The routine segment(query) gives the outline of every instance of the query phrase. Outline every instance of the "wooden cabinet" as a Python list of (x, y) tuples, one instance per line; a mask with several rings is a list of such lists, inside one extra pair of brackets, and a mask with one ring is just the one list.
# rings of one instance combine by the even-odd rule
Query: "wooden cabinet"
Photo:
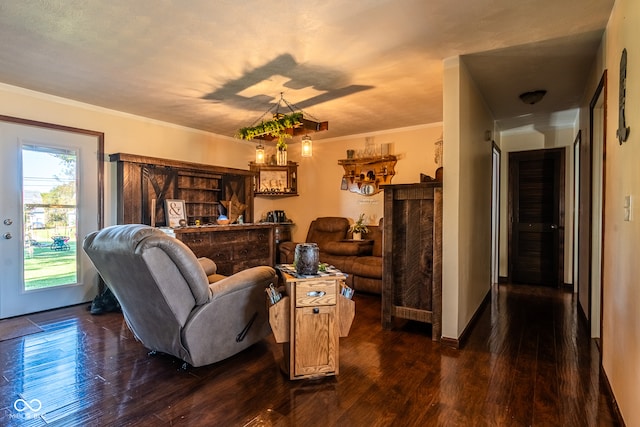
[(432, 339), (437, 341), (441, 339), (442, 297), (442, 183), (420, 183), (384, 186), (384, 230), (383, 253), (382, 316), (383, 328), (391, 328), (394, 317), (432, 323)]
[(121, 153), (110, 155), (110, 160), (117, 163), (117, 223), (122, 224), (137, 223), (158, 226), (167, 226), (164, 201), (168, 199), (179, 199), (185, 201), (186, 218), (188, 225), (194, 225), (197, 219), (201, 224), (214, 223), (221, 211), (231, 218), (229, 206), (235, 209), (236, 217), (239, 209), (244, 217), (245, 222), (253, 222), (253, 181), (254, 173), (248, 170), (243, 170)]
[(250, 170), (255, 173), (254, 192), (255, 196), (275, 197), (292, 196), (297, 196), (297, 170), (298, 164), (290, 160), (286, 166), (282, 166), (263, 164), (257, 164), (254, 162), (249, 162)]
[(338, 162), (344, 169), (343, 182), (342, 189), (364, 195), (371, 195), (376, 194), (382, 191), (381, 186), (390, 184), (392, 179), (395, 174), (395, 165), (397, 161), (396, 157), (392, 155), (384, 156), (338, 160)]
[(345, 276), (341, 274), (336, 276), (305, 278), (298, 278), (283, 272), (286, 296), (269, 308), (269, 318), (276, 342), (283, 343), (284, 355), (284, 369), (291, 380), (337, 375), (339, 371), (339, 337), (347, 336), (355, 314), (355, 303), (342, 295), (340, 291), (344, 283)]
[(244, 225), (234, 225), (222, 226), (218, 225), (202, 227), (187, 227), (174, 229), (175, 236), (189, 247), (197, 257), (206, 257), (212, 259), (217, 265), (219, 274), (228, 276), (248, 268), (262, 265), (275, 266), (275, 248), (274, 227), (270, 224), (246, 224)]

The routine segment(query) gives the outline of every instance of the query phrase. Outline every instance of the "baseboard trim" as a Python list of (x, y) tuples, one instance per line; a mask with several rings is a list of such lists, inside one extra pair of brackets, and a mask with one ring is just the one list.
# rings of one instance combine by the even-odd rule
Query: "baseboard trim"
[(591, 326), (589, 321), (584, 310), (578, 300), (577, 308), (579, 321), (583, 323), (585, 325), (588, 336), (590, 337), (591, 335), (590, 330), (591, 332)]
[(498, 279), (498, 283), (500, 284), (504, 284), (509, 283), (508, 277), (504, 276), (499, 276)]
[(441, 345), (458, 349), (462, 348), (468, 339), (473, 328), (478, 321), (479, 317), (486, 308), (486, 307), (490, 305), (491, 298), (491, 294), (492, 290), (490, 288), (478, 308), (473, 315), (461, 334), (458, 338), (442, 337), (440, 341)]
[(460, 347), (460, 343), (458, 339), (446, 337), (441, 337), (440, 341), (440, 345), (457, 349), (461, 348)]
[(605, 390), (609, 397), (609, 404), (611, 405), (611, 409), (614, 417), (621, 427), (626, 427), (624, 420), (617, 404), (617, 402), (609, 381), (605, 371), (602, 365), (600, 365), (600, 370), (601, 378), (605, 388)]
[(571, 283), (564, 283), (563, 286), (562, 285), (564, 291), (569, 292), (573, 292), (574, 290), (574, 285)]

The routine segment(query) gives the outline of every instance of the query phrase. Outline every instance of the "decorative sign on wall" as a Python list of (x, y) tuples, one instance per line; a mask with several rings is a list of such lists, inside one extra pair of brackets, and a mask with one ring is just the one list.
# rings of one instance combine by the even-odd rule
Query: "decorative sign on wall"
[(625, 112), (626, 92), (627, 59), (627, 52), (625, 47), (622, 52), (620, 64), (620, 74), (619, 97), (619, 127), (616, 132), (620, 145), (627, 141), (631, 128), (626, 126)]

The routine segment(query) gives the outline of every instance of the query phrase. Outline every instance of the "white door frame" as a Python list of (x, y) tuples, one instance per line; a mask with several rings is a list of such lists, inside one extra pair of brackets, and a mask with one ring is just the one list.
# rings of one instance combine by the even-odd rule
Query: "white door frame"
[(501, 152), (498, 146), (493, 142), (492, 153), (492, 194), (491, 231), (492, 249), (491, 276), (492, 284), (496, 284), (499, 283), (499, 269), (500, 247), (499, 233), (500, 225), (500, 185), (501, 163)]
[[(81, 244), (82, 236), (78, 235), (78, 256), (83, 259), (79, 270), (78, 280), (83, 286), (65, 286), (42, 290), (30, 291), (27, 295), (21, 291), (23, 284), (21, 272), (17, 280), (14, 274), (4, 274), (0, 281), (0, 318), (10, 317), (22, 314), (54, 308), (60, 300), (83, 302), (90, 300), (95, 294), (95, 286), (98, 282), (95, 270), (90, 268), (86, 256), (82, 253)], [(93, 188), (82, 190), (93, 192), (92, 197), (98, 203), (90, 217), (83, 220), (83, 227), (96, 228), (103, 228), (103, 221), (104, 137), (103, 133), (0, 115), (0, 123), (4, 124), (4, 132), (14, 135), (28, 133), (34, 134), (37, 139), (42, 138), (43, 142), (49, 137), (58, 136), (62, 133), (69, 133), (69, 139), (79, 143), (82, 151), (86, 151), (83, 155), (90, 163), (93, 154), (97, 163), (97, 176), (90, 176), (88, 180)], [(3, 251), (9, 250), (2, 259), (8, 269), (22, 269), (23, 233), (23, 218), (17, 217), (10, 224), (3, 221), (16, 213), (15, 199), (22, 199), (14, 194), (21, 184), (14, 181), (18, 178), (12, 174), (4, 178), (12, 182), (4, 189), (2, 198), (14, 200), (7, 208), (0, 224), (2, 228), (0, 243), (4, 243)], [(16, 161), (19, 169), (22, 144), (17, 137), (14, 141), (4, 140), (3, 145), (14, 154), (9, 161)], [(87, 147), (79, 137), (90, 137), (84, 140), (95, 141), (95, 145)], [(81, 187), (86, 180), (81, 178), (79, 182)], [(18, 206), (17, 209), (21, 212), (22, 208)], [(20, 252), (19, 258), (15, 252)], [(92, 215), (97, 214), (97, 219)]]

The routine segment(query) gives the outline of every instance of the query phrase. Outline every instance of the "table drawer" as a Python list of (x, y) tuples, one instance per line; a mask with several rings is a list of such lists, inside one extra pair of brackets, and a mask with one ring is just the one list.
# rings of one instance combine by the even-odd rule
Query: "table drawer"
[(299, 307), (329, 305), (336, 305), (336, 300), (337, 288), (335, 280), (319, 280), (315, 281), (300, 282), (296, 283), (296, 306)]

